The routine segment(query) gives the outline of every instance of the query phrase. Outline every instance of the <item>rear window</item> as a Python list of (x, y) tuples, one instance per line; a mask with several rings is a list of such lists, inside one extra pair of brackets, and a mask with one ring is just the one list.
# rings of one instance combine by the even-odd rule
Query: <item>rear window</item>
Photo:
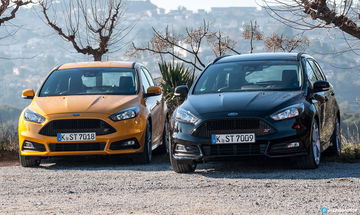
[(130, 95), (137, 94), (137, 77), (134, 69), (126, 68), (80, 68), (74, 69), (58, 70), (53, 72), (44, 83), (39, 95), (40, 97), (49, 96), (76, 95)]

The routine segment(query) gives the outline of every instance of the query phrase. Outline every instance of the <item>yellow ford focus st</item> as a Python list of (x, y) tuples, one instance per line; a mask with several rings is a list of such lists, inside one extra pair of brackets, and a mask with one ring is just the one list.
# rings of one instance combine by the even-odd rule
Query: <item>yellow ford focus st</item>
[(25, 167), (38, 166), (43, 158), (54, 156), (80, 155), (133, 154), (136, 162), (147, 163), (151, 161), (152, 151), (157, 148), (163, 152), (167, 152), (169, 136), (168, 128), (167, 107), (163, 99), (161, 88), (155, 86), (154, 82), (148, 70), (142, 64), (126, 62), (87, 62), (79, 63), (65, 64), (53, 70), (36, 93), (30, 89), (24, 90), (22, 94), (23, 98), (32, 99), (31, 104), (23, 110), (20, 116), (18, 128), (19, 132), (20, 164)]

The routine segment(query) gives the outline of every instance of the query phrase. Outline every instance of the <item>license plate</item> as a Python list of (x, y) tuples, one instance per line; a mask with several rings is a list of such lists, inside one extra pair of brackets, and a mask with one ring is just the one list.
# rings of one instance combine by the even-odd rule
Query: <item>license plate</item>
[(224, 144), (241, 143), (255, 143), (255, 134), (253, 133), (243, 133), (241, 134), (213, 134), (212, 137), (212, 144)]
[(96, 134), (95, 132), (92, 132), (88, 133), (59, 133), (57, 134), (57, 138), (58, 142), (69, 141), (95, 141), (96, 139)]

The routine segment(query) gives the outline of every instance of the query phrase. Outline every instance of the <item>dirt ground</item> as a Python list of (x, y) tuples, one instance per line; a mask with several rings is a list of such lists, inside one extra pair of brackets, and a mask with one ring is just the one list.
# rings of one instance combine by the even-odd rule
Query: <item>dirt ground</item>
[(196, 172), (192, 174), (178, 174), (173, 172), (165, 156), (155, 156), (153, 162), (148, 165), (136, 165), (126, 159), (102, 157), (78, 158), (66, 158), (47, 160), (38, 168), (25, 168), (18, 166), (16, 161), (10, 162), (0, 162), (0, 214), (321, 214), (320, 209), (325, 207), (329, 214), (360, 214), (360, 163), (352, 164), (324, 161), (318, 170), (299, 170), (293, 169), (283, 160), (276, 160), (256, 159), (200, 164)]

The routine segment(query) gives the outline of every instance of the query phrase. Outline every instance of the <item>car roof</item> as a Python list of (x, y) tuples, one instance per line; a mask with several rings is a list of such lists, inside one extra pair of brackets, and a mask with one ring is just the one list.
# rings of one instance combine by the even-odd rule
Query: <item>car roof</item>
[(58, 69), (59, 70), (66, 69), (83, 68), (87, 68), (106, 67), (110, 67), (129, 68), (134, 68), (135, 62), (116, 61), (95, 61), (93, 62), (83, 62), (69, 63), (61, 65)]
[(298, 55), (302, 55), (302, 53), (257, 53), (255, 54), (243, 54), (239, 55), (227, 56), (220, 58), (214, 62), (215, 63), (237, 62), (238, 61), (246, 61), (265, 60), (296, 60), (298, 59)]

